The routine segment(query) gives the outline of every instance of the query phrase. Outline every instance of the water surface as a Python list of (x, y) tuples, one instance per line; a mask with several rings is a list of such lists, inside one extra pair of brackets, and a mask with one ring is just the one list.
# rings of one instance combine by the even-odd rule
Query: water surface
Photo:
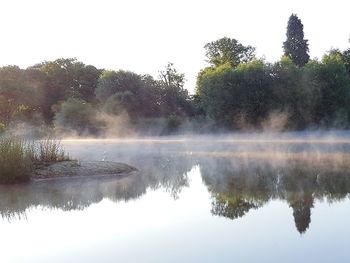
[(234, 262), (347, 262), (350, 231), (349, 225), (350, 159), (349, 151), (350, 141), (346, 138), (264, 138), (178, 138), (144, 140), (73, 140), (63, 142), (73, 157), (83, 160), (102, 160), (126, 162), (139, 168), (139, 173), (119, 178), (87, 179), (64, 179), (20, 185), (0, 187), (0, 232), (1, 262)]

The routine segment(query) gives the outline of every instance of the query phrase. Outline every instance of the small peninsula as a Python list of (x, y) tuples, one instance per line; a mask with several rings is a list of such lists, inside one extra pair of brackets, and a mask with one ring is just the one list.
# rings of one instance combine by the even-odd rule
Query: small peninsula
[(119, 176), (122, 176), (138, 170), (135, 167), (122, 163), (107, 161), (88, 161), (66, 160), (68, 161), (55, 162), (37, 165), (33, 170), (31, 178), (33, 180), (43, 180), (61, 178), (91, 177)]

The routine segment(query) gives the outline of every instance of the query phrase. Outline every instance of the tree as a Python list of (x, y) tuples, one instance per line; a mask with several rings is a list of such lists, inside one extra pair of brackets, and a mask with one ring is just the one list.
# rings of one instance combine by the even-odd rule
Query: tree
[(218, 67), (205, 69), (199, 75), (197, 81), (197, 94), (200, 98), (203, 109), (209, 117), (229, 127), (238, 127), (247, 124), (256, 126), (267, 117), (272, 98), (270, 89), (271, 85), (270, 67), (260, 60), (254, 60), (248, 63), (241, 63), (236, 69), (232, 69), (230, 65), (226, 64)]
[(109, 114), (113, 114), (116, 115), (120, 114), (124, 111), (128, 111), (129, 115), (132, 110), (132, 108), (135, 104), (134, 99), (135, 101), (135, 98), (132, 92), (128, 91), (123, 91), (125, 92), (118, 92), (110, 96), (106, 101), (103, 106), (103, 111)]
[(92, 105), (83, 100), (74, 98), (69, 98), (60, 105), (60, 110), (56, 114), (54, 120), (55, 126), (61, 128), (74, 130), (80, 135), (85, 133), (90, 134), (97, 134), (98, 128), (101, 124), (96, 117), (96, 112)]
[(152, 117), (155, 115), (159, 114), (160, 89), (158, 84), (151, 76), (147, 75), (142, 76), (132, 72), (119, 70), (120, 71), (103, 71), (98, 81), (97, 89), (95, 91), (96, 97), (102, 104), (106, 104), (103, 107), (107, 112), (115, 114), (119, 113), (124, 110), (128, 113), (129, 116), (133, 118), (146, 117)]
[[(43, 88), (41, 92), (45, 99), (42, 102), (41, 109), (46, 120), (49, 124), (53, 119), (54, 113), (51, 109), (70, 97), (81, 99), (91, 103), (94, 99), (94, 94), (101, 71), (90, 65), (86, 65), (78, 61), (74, 58), (70, 58), (68, 59), (58, 59), (54, 61), (48, 61), (37, 64), (27, 69), (27, 71), (31, 71), (31, 76), (34, 76), (34, 80), (38, 81), (39, 79), (44, 88)], [(32, 74), (36, 71), (40, 72), (44, 75)]]
[(204, 47), (206, 51), (206, 56), (208, 59), (207, 61), (213, 66), (218, 66), (226, 64), (230, 64), (233, 68), (237, 67), (240, 63), (247, 62), (253, 59), (254, 57), (255, 48), (251, 46), (245, 46), (240, 43), (235, 39), (231, 39), (226, 37), (220, 39), (206, 44)]
[(133, 72), (120, 70), (118, 71), (110, 71), (106, 70), (102, 72), (102, 73), (98, 81), (97, 89), (95, 91), (96, 97), (100, 102), (104, 103), (109, 97), (118, 92), (122, 92), (129, 91), (136, 95), (142, 86), (142, 80), (141, 76)]
[(340, 127), (345, 127), (348, 125), (350, 118), (350, 108), (349, 104), (350, 98), (350, 77), (347, 71), (346, 66), (341, 56), (337, 54), (330, 54), (324, 56), (321, 63), (315, 69), (315, 74), (318, 81), (321, 93), (320, 104), (316, 107), (316, 111), (318, 114), (317, 119), (325, 124)]
[(28, 80), (27, 76), (26, 71), (16, 66), (6, 66), (1, 68), (0, 69), (0, 121), (7, 126), (14, 120), (14, 117), (18, 117), (23, 114), (27, 114), (27, 118), (29, 119), (31, 114), (35, 111), (38, 106), (38, 102), (40, 96), (34, 86)]
[(293, 215), (295, 223), (295, 225), (299, 233), (301, 234), (305, 233), (307, 229), (308, 229), (311, 222), (311, 208), (313, 208), (314, 200), (312, 196), (312, 195), (305, 194), (302, 196), (298, 197), (290, 203), (290, 207), (292, 207), (293, 211)]
[(293, 62), (289, 57), (283, 56), (280, 62), (273, 64), (272, 69), (272, 75), (273, 77), (271, 85), (272, 95), (272, 100), (271, 110), (284, 113), (284, 114), (288, 115), (288, 121), (285, 123), (287, 128), (298, 129), (303, 129), (310, 125), (312, 125), (314, 120), (314, 108), (319, 104), (320, 96), (320, 86), (315, 73), (318, 63), (317, 61), (311, 61), (304, 67), (300, 68), (296, 65)]
[(344, 62), (348, 72), (348, 73), (350, 77), (350, 48), (346, 49), (346, 50), (342, 52), (342, 58)]
[(308, 53), (309, 51), (309, 47), (308, 40), (304, 39), (304, 27), (297, 15), (293, 14), (289, 17), (287, 29), (287, 40), (283, 43), (284, 55), (290, 58), (297, 66), (301, 67), (305, 65), (309, 61), (310, 57)]
[(185, 77), (183, 73), (178, 73), (176, 69), (173, 67), (173, 63), (168, 63), (164, 70), (159, 72), (159, 80), (158, 82), (160, 89), (161, 96), (160, 101), (160, 105), (162, 116), (179, 115), (185, 115), (191, 111), (188, 92), (184, 87)]
[(301, 67), (305, 65), (309, 60), (309, 56), (308, 54), (309, 50), (307, 40), (304, 39), (303, 25), (297, 15), (292, 14), (289, 19), (287, 29), (287, 40), (283, 44), (284, 51), (284, 55), (290, 58), (297, 66)]
[(183, 73), (178, 73), (176, 69), (173, 67), (173, 63), (171, 63), (169, 62), (165, 68), (165, 69), (160, 71), (159, 74), (160, 80), (164, 85), (169, 87), (172, 86), (178, 89), (182, 89), (184, 85), (185, 79), (185, 77)]

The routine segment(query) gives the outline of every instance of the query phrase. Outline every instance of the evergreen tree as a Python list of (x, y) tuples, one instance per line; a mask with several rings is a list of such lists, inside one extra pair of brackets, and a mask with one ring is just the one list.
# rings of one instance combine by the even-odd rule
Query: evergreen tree
[(309, 56), (308, 54), (309, 50), (307, 40), (304, 39), (303, 25), (297, 15), (292, 14), (289, 19), (287, 29), (287, 40), (283, 44), (284, 51), (284, 55), (290, 58), (297, 66), (301, 67), (305, 65), (309, 60)]

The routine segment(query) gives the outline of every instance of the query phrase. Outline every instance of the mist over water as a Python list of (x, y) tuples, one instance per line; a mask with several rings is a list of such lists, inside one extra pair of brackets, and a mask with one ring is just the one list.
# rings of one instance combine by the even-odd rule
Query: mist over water
[[(139, 172), (119, 178), (56, 180), (0, 188), (0, 212), (3, 224), (12, 229), (15, 225), (24, 224), (29, 228), (37, 223), (37, 215), (49, 219), (70, 231), (91, 234), (74, 253), (82, 259), (96, 256), (96, 250), (86, 251), (85, 241), (95, 245), (106, 255), (106, 262), (120, 256), (127, 261), (149, 260), (162, 261), (175, 258), (185, 261), (216, 259), (220, 261), (245, 260), (252, 261), (271, 262), (271, 258), (278, 257), (288, 262), (304, 260), (321, 260), (325, 258), (344, 259), (342, 252), (349, 240), (348, 213), (350, 186), (350, 138), (348, 132), (338, 132), (328, 133), (317, 132), (313, 133), (228, 134), (217, 136), (185, 136), (109, 139), (65, 139), (62, 143), (71, 156), (79, 160), (96, 160), (124, 162), (136, 167)], [(85, 218), (90, 225), (85, 230), (77, 223), (69, 224), (79, 217)], [(333, 239), (339, 242), (321, 250), (322, 243)], [(181, 252), (177, 258), (169, 249), (169, 243)], [(38, 237), (52, 239), (45, 232), (38, 229)], [(67, 254), (61, 253), (57, 260), (72, 260)], [(247, 247), (261, 252), (259, 257), (248, 252)], [(157, 251), (144, 249), (150, 246), (149, 242), (157, 246)], [(307, 252), (317, 250), (310, 259)], [(47, 221), (42, 227), (46, 230), (50, 228)], [(84, 234), (74, 239), (79, 243)], [(140, 249), (138, 255), (133, 254), (134, 249)], [(232, 256), (232, 244), (237, 250)], [(68, 249), (63, 243), (62, 252)], [(216, 235), (220, 240), (220, 247), (217, 243)], [(276, 247), (282, 252), (276, 254)], [(54, 254), (52, 248), (46, 248)], [(260, 244), (265, 244), (263, 251)], [(294, 254), (297, 249), (301, 254)]]

